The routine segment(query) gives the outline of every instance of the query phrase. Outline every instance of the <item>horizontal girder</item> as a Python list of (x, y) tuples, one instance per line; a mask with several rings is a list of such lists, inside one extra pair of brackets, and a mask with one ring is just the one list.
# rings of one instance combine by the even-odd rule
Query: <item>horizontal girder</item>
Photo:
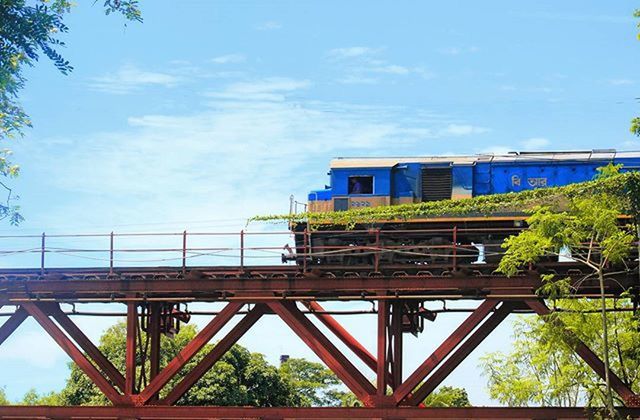
[[(106, 269), (62, 269), (48, 270), (41, 274), (38, 270), (0, 270), (0, 304), (17, 303), (30, 300), (111, 301), (140, 300), (144, 299), (209, 301), (222, 300), (253, 300), (287, 298), (292, 299), (360, 299), (370, 296), (385, 296), (423, 299), (461, 299), (493, 297), (498, 298), (536, 298), (535, 290), (541, 286), (540, 275), (533, 271), (509, 278), (497, 275), (475, 275), (463, 272), (437, 276), (426, 273), (411, 275), (400, 273), (390, 276), (385, 276), (372, 272), (365, 276), (349, 273), (337, 275), (321, 272), (301, 273), (296, 266), (256, 266), (252, 267), (201, 267), (184, 273), (177, 269), (162, 267), (150, 267), (142, 269), (121, 269), (115, 274)], [(637, 273), (623, 272), (611, 277), (612, 281), (607, 281), (607, 294), (618, 295), (629, 288), (638, 287)], [(575, 274), (570, 276), (576, 286), (575, 296), (595, 297), (599, 295), (597, 279)]]
[[(109, 419), (129, 418), (142, 419), (240, 419), (244, 418), (257, 419), (283, 419), (288, 418), (327, 419), (369, 419), (373, 418), (386, 419), (450, 419), (473, 418), (495, 419), (499, 418), (518, 419), (562, 419), (593, 418), (596, 412), (593, 408), (541, 407), (514, 408), (500, 407), (432, 408), (395, 407), (391, 408), (297, 408), (209, 407), (152, 406), (138, 407), (94, 407), (88, 406), (74, 407), (18, 406), (2, 406), (0, 410), (0, 418), (24, 419), (41, 418), (63, 418), (86, 419), (94, 418)], [(628, 408), (622, 407), (618, 410), (622, 418), (637, 418), (640, 414), (640, 408)]]

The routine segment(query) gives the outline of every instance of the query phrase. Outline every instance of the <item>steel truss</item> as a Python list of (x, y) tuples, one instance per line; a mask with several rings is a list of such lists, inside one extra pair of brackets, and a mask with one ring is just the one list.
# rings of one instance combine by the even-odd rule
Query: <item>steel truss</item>
[[(301, 274), (291, 267), (209, 267), (180, 272), (165, 268), (123, 269), (114, 275), (113, 270), (91, 269), (60, 269), (34, 274), (24, 270), (2, 270), (0, 281), (0, 305), (17, 305), (17, 309), (0, 327), (0, 345), (29, 317), (33, 317), (112, 403), (113, 407), (0, 407), (0, 417), (23, 418), (94, 418), (404, 418), (572, 418), (594, 415), (593, 411), (576, 408), (482, 408), (438, 409), (421, 407), (421, 401), (438, 387), (457, 366), (512, 312), (531, 312), (545, 317), (551, 310), (535, 294), (541, 279), (533, 272), (510, 279), (494, 276), (378, 276), (366, 278), (344, 276), (326, 277), (312, 273)], [(300, 408), (180, 407), (175, 404), (262, 316), (278, 316), (341, 380), (363, 402), (364, 408)], [(428, 312), (415, 312), (416, 302), (431, 299), (475, 299), (481, 303), (409, 376), (403, 375), (403, 332), (417, 332), (416, 321), (429, 316)], [(127, 306), (126, 372), (120, 372), (61, 309), (62, 302), (116, 302)], [(159, 365), (160, 336), (188, 319), (188, 314), (176, 310), (176, 303), (185, 302), (226, 302), (226, 306), (164, 367)], [(377, 348), (373, 352), (366, 348), (323, 308), (321, 301), (355, 299), (375, 302), (377, 307)], [(242, 317), (207, 355), (171, 389), (164, 390), (173, 377), (236, 316)], [(612, 387), (626, 407), (620, 408), (623, 415), (640, 417), (640, 397), (614, 373), (610, 373)], [(605, 374), (604, 365), (597, 355), (565, 328), (567, 339), (581, 358), (602, 378)], [(628, 274), (620, 274), (606, 292), (612, 297), (638, 281)], [(142, 357), (150, 361), (149, 381), (144, 387), (136, 376), (136, 360)], [(593, 296), (594, 282), (576, 277), (577, 295)], [(150, 340), (149, 352), (141, 356), (137, 343), (140, 325), (146, 330)], [(368, 369), (364, 373), (352, 363), (352, 355), (343, 353), (335, 344), (337, 338)], [(311, 320), (313, 316), (333, 334), (327, 337)], [(544, 317), (561, 327), (557, 318)]]

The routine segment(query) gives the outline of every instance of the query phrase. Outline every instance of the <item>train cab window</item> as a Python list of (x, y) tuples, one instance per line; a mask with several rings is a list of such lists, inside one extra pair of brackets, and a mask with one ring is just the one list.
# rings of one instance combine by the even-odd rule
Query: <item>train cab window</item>
[(373, 194), (373, 186), (374, 176), (350, 176), (349, 179), (348, 194)]

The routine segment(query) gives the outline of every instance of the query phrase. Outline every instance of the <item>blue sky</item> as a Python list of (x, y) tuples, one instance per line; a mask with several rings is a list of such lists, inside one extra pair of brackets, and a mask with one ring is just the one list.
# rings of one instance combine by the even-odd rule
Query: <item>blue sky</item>
[[(29, 82), (21, 97), (36, 126), (13, 148), (24, 173), (15, 183), (26, 220), (19, 228), (1, 227), (2, 233), (218, 230), (242, 230), (246, 218), (256, 214), (287, 212), (290, 193), (303, 198), (308, 190), (324, 186), (329, 159), (336, 156), (363, 156), (455, 154), (547, 149), (640, 148), (628, 129), (630, 118), (640, 113), (640, 42), (635, 39), (634, 1), (438, 2), (398, 1), (163, 1), (142, 1), (145, 23), (124, 25), (120, 17), (106, 17), (92, 1), (80, 2), (68, 19), (67, 47), (61, 51), (76, 69), (68, 76), (62, 76), (45, 60), (26, 72)], [(33, 324), (27, 324), (0, 349), (0, 364), (9, 396), (18, 399), (31, 385), (42, 391), (60, 388), (66, 375), (65, 357)], [(283, 341), (270, 344), (265, 332), (281, 326), (270, 321), (244, 343), (254, 350), (263, 351), (274, 362), (283, 350), (294, 356), (313, 357), (294, 337), (283, 331)], [(467, 387), (474, 403), (488, 404), (475, 358), (460, 366), (450, 383)], [(510, 329), (506, 327), (474, 354), (503, 347)], [(406, 359), (415, 364), (433, 344), (423, 337)], [(83, 321), (95, 339), (108, 322)], [(29, 264), (24, 260), (4, 260), (1, 265)], [(371, 330), (361, 338), (373, 345)], [(355, 330), (365, 328), (356, 321), (349, 321)], [(48, 355), (38, 362), (35, 355)]]

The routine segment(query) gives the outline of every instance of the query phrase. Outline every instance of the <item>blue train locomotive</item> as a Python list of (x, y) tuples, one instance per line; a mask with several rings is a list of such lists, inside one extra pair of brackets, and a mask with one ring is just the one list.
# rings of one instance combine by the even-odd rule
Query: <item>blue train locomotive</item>
[[(322, 190), (312, 191), (308, 196), (309, 212), (340, 211), (357, 208), (462, 198), (565, 185), (594, 179), (598, 169), (610, 163), (623, 165), (622, 171), (640, 170), (640, 152), (617, 152), (613, 150), (592, 150), (594, 151), (530, 152), (465, 156), (447, 156), (392, 158), (339, 158), (331, 162), (329, 186)], [(354, 275), (384, 274), (388, 275), (417, 273), (439, 275), (467, 270), (487, 274), (493, 271), (502, 254), (501, 245), (505, 238), (526, 228), (526, 214), (496, 214), (491, 216), (481, 215), (429, 217), (406, 220), (392, 220), (360, 224), (346, 230), (342, 226), (321, 225), (309, 230), (305, 223), (297, 223), (294, 227), (296, 250), (282, 257), (284, 261), (294, 260), (306, 268), (316, 267), (335, 272), (347, 270)]]
[(487, 154), (468, 156), (448, 156), (389, 158), (339, 158), (332, 161), (330, 167), (330, 184), (327, 188), (310, 192), (308, 198), (309, 212), (330, 211), (340, 211), (354, 208), (440, 200), (468, 198), (482, 195), (514, 192), (543, 187), (561, 186), (593, 179), (597, 169), (610, 163), (623, 165), (623, 171), (640, 169), (640, 152), (617, 152), (613, 150), (595, 150), (589, 151), (545, 152), (515, 152), (501, 155)]

